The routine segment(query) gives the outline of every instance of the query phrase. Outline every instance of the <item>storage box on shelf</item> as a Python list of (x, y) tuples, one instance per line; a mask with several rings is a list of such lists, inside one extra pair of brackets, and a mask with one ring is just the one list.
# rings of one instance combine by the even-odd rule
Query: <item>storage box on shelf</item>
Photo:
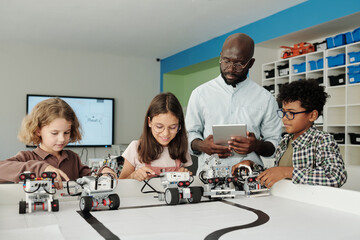
[(339, 144), (345, 144), (345, 133), (331, 133), (334, 137), (334, 138), (338, 145)]
[(330, 37), (326, 38), (327, 44), (327, 48), (330, 49), (336, 47), (342, 46), (346, 44), (346, 38), (345, 34), (341, 33), (342, 34), (339, 34), (333, 37)]
[(356, 28), (356, 29), (350, 32), (345, 33), (346, 41), (347, 45), (348, 44), (360, 41), (360, 28)]
[[(330, 96), (324, 109), (323, 126), (317, 120), (316, 125), (323, 128), (324, 131), (331, 132), (339, 145), (340, 151), (345, 161), (346, 165), (355, 165), (360, 166), (360, 142), (357, 141), (360, 139), (360, 78), (360, 48), (360, 37), (355, 43), (338, 46), (322, 51), (314, 52), (291, 58), (280, 60), (269, 64), (276, 70), (275, 75), (270, 82), (263, 74), (262, 84), (267, 85), (274, 84), (275, 88), (275, 97), (279, 92), (279, 90), (284, 83), (295, 81), (302, 79), (315, 79), (320, 83), (322, 83)], [(287, 63), (289, 67), (290, 72), (279, 72), (284, 69)], [(263, 70), (269, 70), (268, 64), (263, 64)], [(353, 31), (355, 35), (360, 33), (360, 27), (359, 30)], [(343, 41), (343, 36), (336, 40)], [(323, 66), (321, 67), (321, 61)]]

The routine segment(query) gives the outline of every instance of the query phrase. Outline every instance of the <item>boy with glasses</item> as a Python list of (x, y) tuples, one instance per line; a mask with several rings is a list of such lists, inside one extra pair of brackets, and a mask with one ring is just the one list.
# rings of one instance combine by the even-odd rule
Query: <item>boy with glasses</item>
[(287, 133), (283, 138), (277, 148), (275, 154), (275, 167), (268, 169), (260, 174), (258, 178), (263, 185), (270, 188), (278, 181), (285, 178), (292, 179), (293, 183), (299, 184), (320, 185), (336, 187), (340, 187), (346, 182), (347, 176), (343, 160), (340, 153), (338, 145), (331, 134), (315, 129), (314, 122), (322, 112), (328, 96), (323, 87), (313, 80), (294, 81), (292, 83), (283, 85), (277, 99), (282, 108), (277, 111), (278, 115), (282, 120)]

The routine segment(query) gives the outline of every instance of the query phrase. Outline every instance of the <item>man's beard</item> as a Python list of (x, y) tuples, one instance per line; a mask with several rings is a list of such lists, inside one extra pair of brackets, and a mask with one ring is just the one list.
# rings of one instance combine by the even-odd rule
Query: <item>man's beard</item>
[[(220, 69), (221, 73), (221, 75), (227, 85), (232, 85), (234, 87), (239, 83), (243, 81), (247, 78), (248, 70), (246, 71), (244, 71), (239, 74), (234, 73), (224, 72)], [(231, 79), (227, 79), (226, 76), (230, 76), (234, 78)]]

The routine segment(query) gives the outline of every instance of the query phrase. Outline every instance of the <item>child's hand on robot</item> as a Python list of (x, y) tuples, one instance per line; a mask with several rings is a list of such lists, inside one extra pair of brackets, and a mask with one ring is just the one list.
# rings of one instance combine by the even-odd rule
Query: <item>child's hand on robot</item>
[(62, 171), (61, 170), (50, 165), (45, 168), (45, 172), (56, 172), (57, 176), (55, 179), (54, 184), (56, 189), (63, 189), (62, 178), (66, 181), (70, 181), (69, 177)]
[(114, 179), (117, 179), (117, 175), (114, 170), (109, 167), (105, 167), (101, 170), (101, 174), (107, 174), (112, 175)]
[(149, 179), (152, 175), (155, 175), (155, 172), (151, 169), (147, 167), (143, 167), (135, 171), (131, 174), (131, 178), (136, 180), (141, 181)]
[(190, 175), (192, 175), (192, 172), (191, 172), (187, 169), (183, 167), (179, 168), (178, 172), (189, 172)]

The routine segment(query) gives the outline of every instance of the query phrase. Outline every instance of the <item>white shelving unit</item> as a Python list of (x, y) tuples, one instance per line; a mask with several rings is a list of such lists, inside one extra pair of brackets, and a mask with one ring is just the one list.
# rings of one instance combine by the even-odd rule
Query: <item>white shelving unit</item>
[[(282, 84), (303, 79), (316, 79), (323, 78), (323, 84), (327, 92), (331, 97), (328, 99), (324, 109), (324, 117), (316, 122), (318, 128), (328, 132), (337, 133), (345, 133), (345, 144), (339, 144), (340, 150), (347, 165), (360, 167), (360, 145), (351, 144), (349, 133), (360, 133), (360, 83), (349, 84), (348, 66), (355, 66), (360, 65), (360, 62), (350, 64), (348, 52), (360, 52), (360, 42), (355, 43), (325, 50), (306, 54), (265, 64), (262, 65), (263, 78), (262, 79), (262, 85), (267, 86), (274, 85), (273, 94), (275, 98), (279, 92), (279, 84)], [(340, 66), (332, 67), (328, 67), (328, 57), (333, 57), (339, 54), (345, 54), (345, 64)], [(343, 85), (335, 85), (331, 86), (329, 77), (334, 76), (344, 74)], [(323, 58), (323, 69), (311, 70), (309, 61), (316, 61)], [(277, 66), (282, 66), (289, 63), (289, 73), (281, 76)], [(300, 73), (294, 68), (294, 64), (305, 63), (305, 71)], [(273, 78), (267, 78), (265, 72), (272, 69), (276, 70)], [(337, 78), (342, 80), (342, 77)]]

